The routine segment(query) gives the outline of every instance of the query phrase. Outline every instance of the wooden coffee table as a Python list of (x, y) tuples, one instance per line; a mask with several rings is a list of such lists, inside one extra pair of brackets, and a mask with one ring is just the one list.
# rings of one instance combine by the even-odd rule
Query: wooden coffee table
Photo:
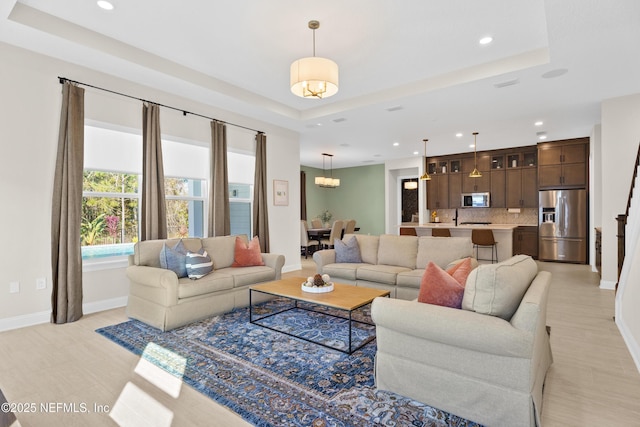
[[(291, 277), (251, 286), (249, 291), (250, 307), (250, 322), (269, 329), (349, 354), (353, 353), (374, 339), (375, 335), (368, 338), (357, 347), (352, 349), (352, 326), (354, 322), (370, 325), (374, 324), (353, 319), (352, 315), (354, 311), (369, 304), (377, 297), (389, 297), (391, 292), (383, 290), (335, 283), (333, 292), (315, 294), (302, 291), (301, 284), (307, 280), (302, 277)], [(264, 319), (291, 310), (300, 308), (305, 310), (314, 311), (298, 305), (299, 302), (305, 302), (336, 309), (347, 313), (349, 322), (349, 344), (346, 350), (308, 339), (307, 338), (276, 329), (258, 322)], [(295, 302), (294, 306), (262, 317), (254, 320), (253, 315), (253, 304), (252, 299), (253, 291), (289, 299)], [(333, 317), (346, 318), (328, 313), (322, 312)]]

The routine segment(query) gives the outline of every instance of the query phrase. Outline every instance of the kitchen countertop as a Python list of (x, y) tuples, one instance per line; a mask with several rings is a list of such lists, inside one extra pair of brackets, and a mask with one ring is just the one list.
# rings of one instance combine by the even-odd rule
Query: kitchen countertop
[(462, 230), (475, 229), (482, 228), (486, 229), (499, 230), (512, 230), (518, 227), (523, 226), (537, 226), (537, 224), (460, 224), (456, 226), (452, 223), (436, 223), (414, 224), (409, 223), (400, 225), (399, 227), (416, 228), (446, 228)]

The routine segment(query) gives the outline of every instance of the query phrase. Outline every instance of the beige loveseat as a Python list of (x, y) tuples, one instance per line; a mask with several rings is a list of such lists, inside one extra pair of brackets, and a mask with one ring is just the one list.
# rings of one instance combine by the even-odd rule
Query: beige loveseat
[(498, 264), (481, 265), (471, 272), (467, 280), (461, 310), (418, 302), (376, 298), (372, 304), (372, 319), (376, 325), (377, 349), (375, 364), (375, 381), (378, 389), (389, 390), (484, 425), (512, 427), (540, 425), (542, 406), (542, 393), (545, 377), (552, 360), (549, 338), (545, 324), (551, 273), (537, 270), (537, 264), (529, 256), (519, 255)]
[(196, 252), (203, 247), (212, 259), (214, 271), (199, 279), (179, 278), (174, 271), (160, 268), (160, 253), (165, 242), (171, 247), (175, 246), (179, 239), (142, 241), (135, 244), (134, 254), (129, 257), (129, 266), (126, 274), (130, 281), (130, 292), (128, 300), (127, 313), (129, 317), (139, 320), (165, 331), (214, 315), (230, 311), (236, 307), (247, 306), (249, 302), (249, 286), (256, 283), (280, 279), (284, 260), (284, 255), (262, 253), (263, 266), (231, 267), (234, 260), (235, 236), (204, 238), (187, 238), (182, 240), (188, 251)]
[[(417, 298), (422, 277), (427, 264), (431, 261), (443, 268), (466, 257), (473, 257), (473, 244), (469, 238), (459, 237), (448, 237), (383, 235), (377, 236), (354, 234), (344, 235), (343, 241), (348, 241), (354, 235), (358, 242), (362, 263), (337, 263), (335, 249), (317, 251), (312, 255), (317, 267), (317, 273), (329, 274), (336, 282), (389, 290), (392, 298), (409, 299)], [(473, 266), (477, 265), (477, 261), (473, 258)]]

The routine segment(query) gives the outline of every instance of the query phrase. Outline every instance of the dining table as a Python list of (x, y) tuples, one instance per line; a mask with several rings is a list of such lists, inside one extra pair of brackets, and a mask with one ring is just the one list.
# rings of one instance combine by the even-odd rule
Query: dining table
[[(324, 238), (328, 238), (330, 236), (331, 232), (331, 227), (326, 228), (322, 227), (324, 228), (309, 228), (307, 231), (309, 238), (313, 240), (320, 240)], [(355, 227), (354, 231), (359, 231), (361, 227)], [(344, 227), (343, 229), (343, 234), (344, 232)]]
[(329, 237), (331, 232), (331, 228), (330, 227), (328, 228), (311, 228), (307, 229), (307, 233), (310, 239), (315, 240), (320, 240), (323, 238)]

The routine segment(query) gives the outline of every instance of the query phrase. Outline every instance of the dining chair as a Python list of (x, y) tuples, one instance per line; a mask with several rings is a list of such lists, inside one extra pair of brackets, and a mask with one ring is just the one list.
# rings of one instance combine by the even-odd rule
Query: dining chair
[(321, 239), (320, 242), (321, 246), (327, 248), (333, 248), (335, 239), (340, 239), (342, 234), (343, 228), (343, 221), (337, 220), (333, 223), (330, 234), (328, 239)]
[[(476, 250), (476, 259), (479, 260), (492, 261), (490, 262), (494, 263), (498, 262), (497, 243), (494, 238), (493, 231), (490, 229), (472, 229), (472, 234), (471, 236), (473, 245)], [(492, 252), (491, 255), (491, 259), (480, 259), (478, 255), (479, 248), (491, 248)]]
[(323, 225), (321, 220), (316, 218), (311, 220), (312, 228), (323, 228)]
[(301, 251), (304, 252), (305, 259), (307, 259), (309, 252), (309, 247), (319, 246), (320, 242), (317, 240), (309, 239), (308, 232), (307, 222), (305, 220), (301, 220), (300, 238), (301, 240)]
[(348, 220), (347, 219), (344, 229), (344, 235), (348, 234), (352, 234), (355, 232), (356, 220), (352, 219)]

